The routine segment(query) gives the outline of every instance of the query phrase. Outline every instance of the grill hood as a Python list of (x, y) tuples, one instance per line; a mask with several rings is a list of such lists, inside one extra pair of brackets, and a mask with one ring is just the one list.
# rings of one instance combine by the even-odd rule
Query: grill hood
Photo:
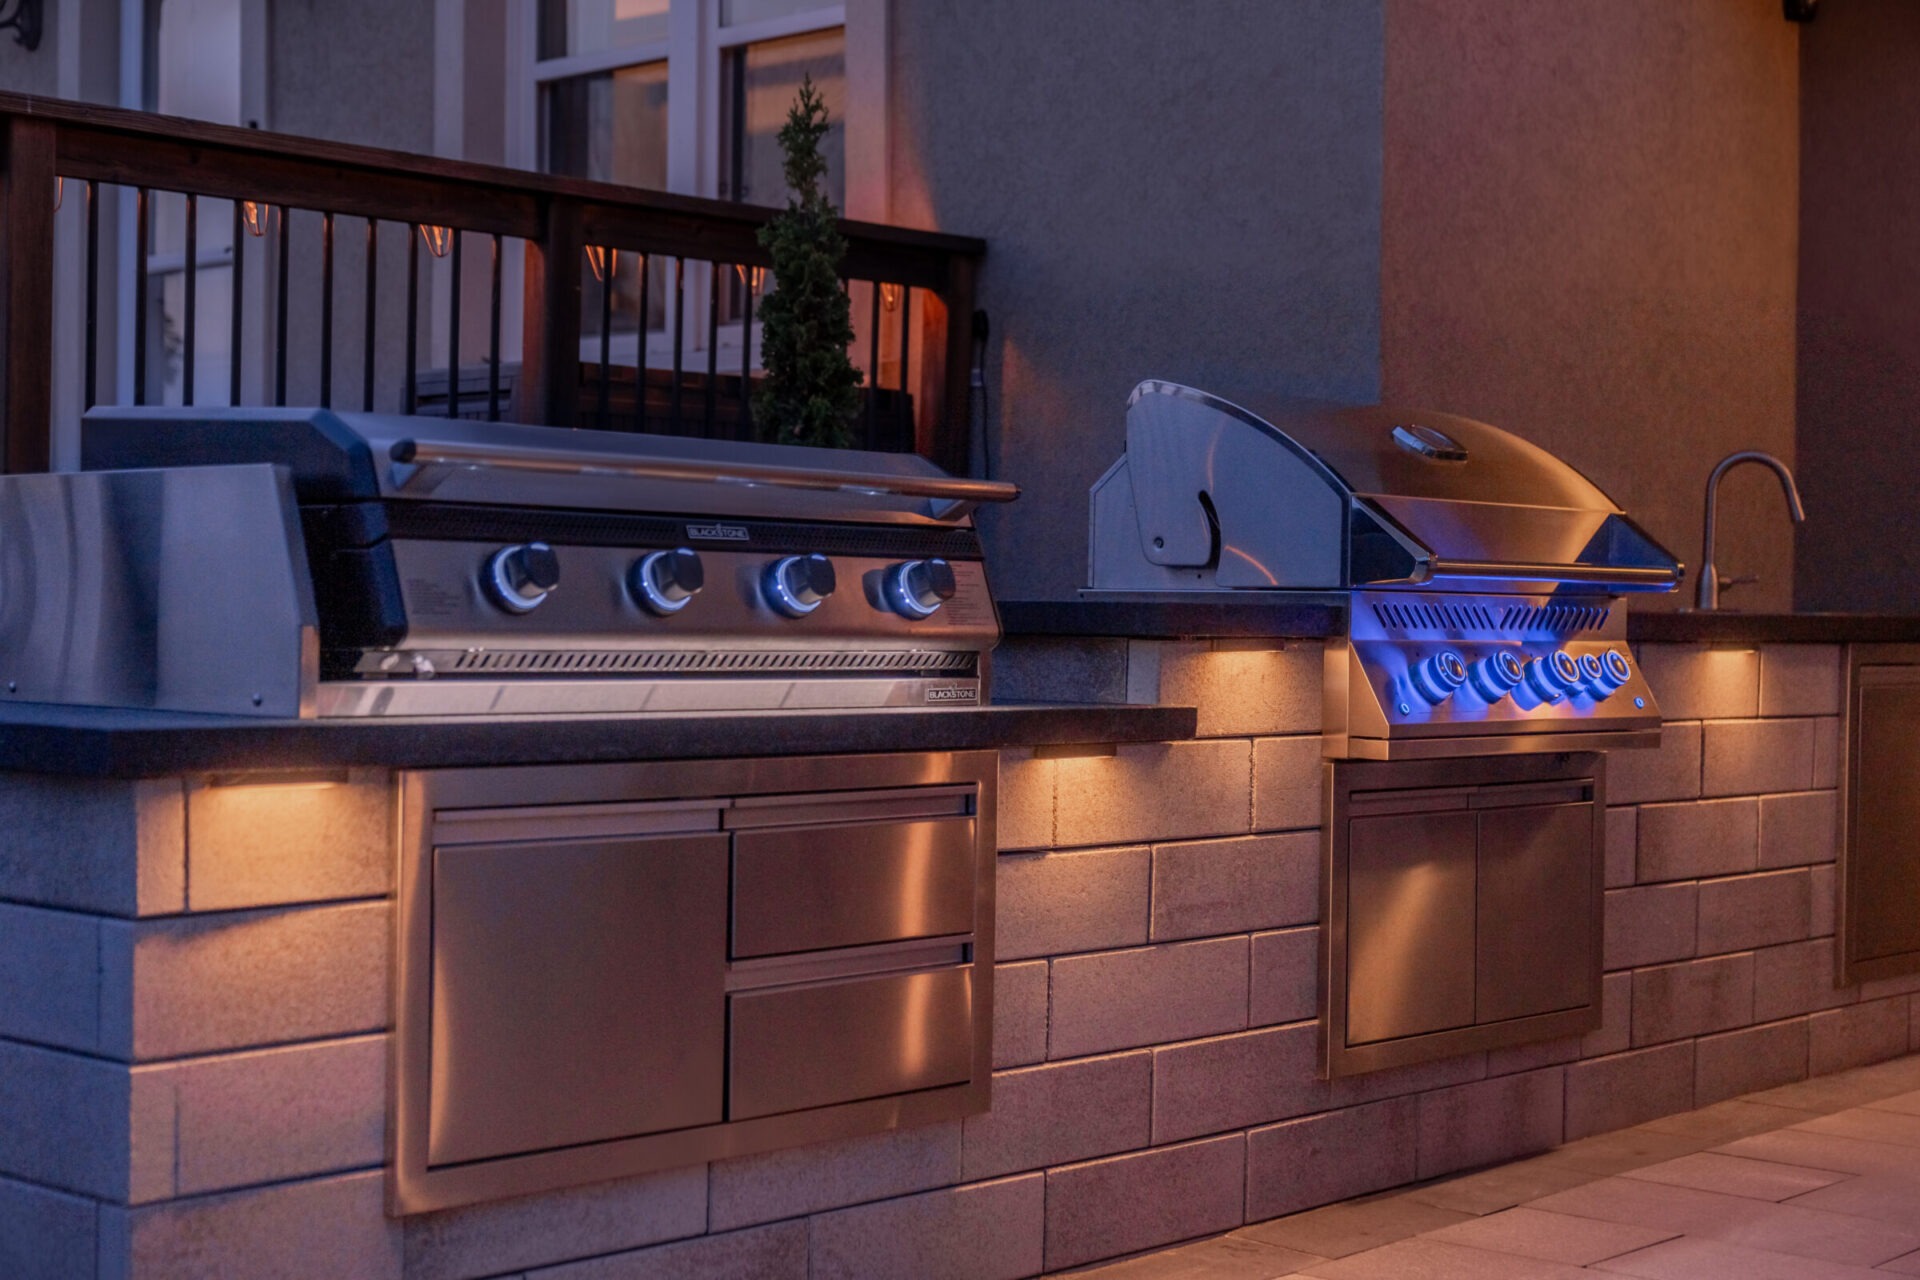
[(1444, 413), (1215, 395), (1169, 382), (1150, 380), (1137, 385), (1128, 403), (1126, 454), (1093, 486), (1089, 584), (1094, 592), (1281, 588), (1311, 590), (1402, 587), (1443, 591), (1535, 593), (1560, 589), (1591, 592), (1666, 591), (1678, 585), (1682, 566), (1585, 477), (1546, 451), (1488, 424)]

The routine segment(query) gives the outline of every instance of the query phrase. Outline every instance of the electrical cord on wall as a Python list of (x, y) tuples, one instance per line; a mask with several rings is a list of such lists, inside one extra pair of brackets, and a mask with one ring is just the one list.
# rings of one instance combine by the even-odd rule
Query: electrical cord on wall
[(993, 479), (990, 405), (985, 370), (989, 325), (987, 311), (977, 308), (970, 319), (973, 348), (969, 387), (970, 402), (973, 394), (977, 391), (980, 405), (979, 426), (982, 454), (983, 478)]

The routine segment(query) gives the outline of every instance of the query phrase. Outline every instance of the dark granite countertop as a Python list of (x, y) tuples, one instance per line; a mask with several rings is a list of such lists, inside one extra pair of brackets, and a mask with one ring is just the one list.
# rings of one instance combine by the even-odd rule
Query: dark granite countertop
[(1635, 641), (1682, 643), (1797, 643), (1820, 644), (1867, 643), (1920, 643), (1920, 615), (1869, 613), (1745, 613), (1725, 610), (1708, 612), (1678, 611), (1629, 613), (1629, 638)]
[(1348, 596), (1340, 592), (1291, 592), (1283, 594), (1240, 593), (1238, 598), (1222, 599), (1218, 594), (1189, 599), (1176, 595), (1146, 595), (1126, 600), (1002, 601), (999, 605), (1004, 631), (1010, 636), (1087, 636), (1149, 638), (1323, 638), (1346, 635)]
[(366, 766), (416, 768), (990, 748), (1180, 740), (1194, 736), (1196, 722), (1193, 708), (1113, 705), (1011, 704), (964, 710), (901, 709), (607, 716), (390, 718), (310, 720), (265, 719), (39, 704), (0, 705), (0, 770), (124, 778), (258, 771), (289, 771)]
[[(1252, 591), (1231, 599), (1214, 596), (1144, 595), (1136, 599), (1080, 599), (1068, 601), (1007, 601), (1000, 604), (1004, 629), (1009, 637), (1071, 636), (1158, 639), (1252, 638), (1311, 639), (1345, 636), (1349, 601), (1343, 593), (1302, 592), (1266, 595)], [(1730, 610), (1710, 612), (1629, 610), (1628, 635), (1634, 641), (1681, 643), (1920, 643), (1920, 615), (1872, 613), (1744, 613)]]

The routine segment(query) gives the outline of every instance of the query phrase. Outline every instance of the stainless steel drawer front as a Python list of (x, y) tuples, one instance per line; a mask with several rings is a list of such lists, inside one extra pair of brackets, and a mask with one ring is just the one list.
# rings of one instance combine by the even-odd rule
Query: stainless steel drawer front
[(709, 1123), (721, 1119), (724, 1046), (722, 1017), (727, 838), (718, 833), (596, 842), (477, 845), (435, 851), (433, 897), (430, 1164), (442, 1165)]
[(875, 823), (737, 832), (735, 839), (732, 955), (746, 958), (973, 932), (975, 823), (969, 817), (899, 823)]
[(970, 1077), (972, 1050), (972, 965), (735, 995), (731, 998), (729, 1120), (739, 1120), (962, 1082)]

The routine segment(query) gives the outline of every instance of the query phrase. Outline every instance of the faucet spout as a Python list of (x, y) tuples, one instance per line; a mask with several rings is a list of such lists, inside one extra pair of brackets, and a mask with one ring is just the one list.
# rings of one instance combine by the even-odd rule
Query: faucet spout
[(1723, 476), (1734, 467), (1743, 463), (1756, 463), (1771, 469), (1781, 484), (1791, 517), (1795, 523), (1805, 522), (1805, 511), (1790, 468), (1777, 457), (1764, 451), (1744, 450), (1727, 455), (1714, 467), (1707, 481), (1704, 511), (1704, 523), (1701, 562), (1697, 575), (1696, 608), (1703, 611), (1718, 609), (1721, 582), (1715, 564), (1715, 542), (1718, 486)]

